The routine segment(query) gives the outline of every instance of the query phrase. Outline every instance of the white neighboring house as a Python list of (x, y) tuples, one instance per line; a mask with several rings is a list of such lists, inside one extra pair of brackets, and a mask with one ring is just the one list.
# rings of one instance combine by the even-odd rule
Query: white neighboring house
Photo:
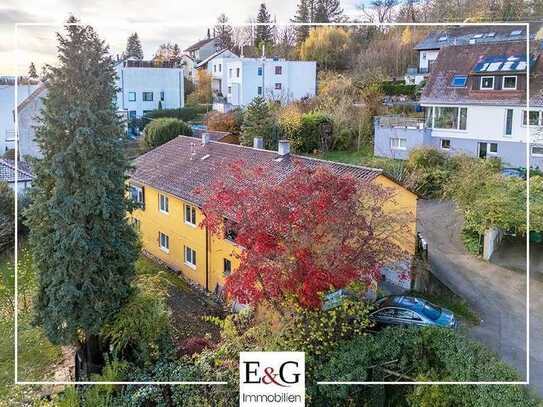
[(440, 31), (435, 31), (431, 32), (413, 48), (419, 53), (418, 66), (412, 66), (408, 68), (404, 77), (406, 84), (413, 84), (417, 85), (427, 79), (432, 70), (432, 67), (439, 54), (440, 50), (449, 46), (462, 45), (469, 45), (501, 43), (512, 41), (526, 40), (526, 28), (522, 25), (518, 26), (450, 26)]
[(166, 64), (157, 64), (152, 61), (129, 60), (119, 62), (116, 67), (117, 75), (117, 87), (119, 91), (117, 97), (117, 107), (120, 112), (124, 112), (128, 119), (141, 118), (146, 112), (158, 109), (160, 104), (161, 109), (180, 108), (184, 106), (184, 92), (183, 69)]
[[(15, 148), (15, 119), (13, 114), (15, 105), (15, 85), (14, 78), (4, 78), (4, 84), (0, 84), (0, 156), (7, 150)], [(19, 103), (29, 96), (40, 85), (36, 84), (17, 84), (17, 103)]]
[(188, 54), (183, 54), (181, 57), (181, 64), (180, 64), (183, 70), (184, 77), (188, 80), (195, 82), (197, 78), (196, 73), (196, 63), (192, 57)]
[(211, 63), (212, 73), (214, 98), (213, 109), (220, 111), (228, 111), (234, 108), (247, 106), (255, 97), (260, 96), (268, 100), (274, 100), (282, 103), (286, 103), (316, 95), (316, 61), (292, 61), (276, 58), (246, 58), (242, 57), (225, 59), (217, 58)]
[(45, 83), (42, 83), (34, 92), (21, 102), (17, 107), (18, 115), (19, 141), (19, 155), (23, 161), (27, 157), (41, 158), (42, 156), (41, 152), (35, 140), (36, 128), (38, 124), (38, 118), (43, 106), (43, 99), (47, 94), (47, 88)]
[(0, 159), (0, 182), (6, 182), (11, 189), (15, 191), (17, 189), (17, 194), (23, 194), (31, 186), (32, 178), (32, 172), (30, 166), (25, 162), (19, 161), (17, 165), (17, 184), (15, 181), (15, 162), (12, 160)]
[(188, 54), (196, 64), (207, 58), (211, 55), (217, 52), (218, 48), (217, 39), (211, 37), (209, 29), (206, 38), (195, 43), (184, 50), (184, 53)]

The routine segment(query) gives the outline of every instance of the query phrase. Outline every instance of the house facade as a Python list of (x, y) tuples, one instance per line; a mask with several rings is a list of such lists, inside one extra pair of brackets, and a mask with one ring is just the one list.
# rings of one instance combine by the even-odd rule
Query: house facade
[[(14, 78), (8, 77), (0, 78), (0, 156), (6, 151), (15, 148), (16, 137), (15, 130), (15, 116), (14, 118), (15, 96), (16, 90)], [(30, 84), (17, 84), (17, 104), (30, 96), (39, 85), (38, 83), (34, 83)]]
[(404, 77), (406, 84), (413, 84), (418, 85), (429, 77), (433, 65), (439, 54), (440, 50), (449, 46), (487, 44), (526, 40), (526, 26), (449, 26), (442, 30), (430, 32), (424, 39), (417, 44), (414, 48), (418, 53), (418, 65), (409, 67)]
[(316, 95), (316, 61), (292, 61), (276, 58), (241, 58), (216, 59), (210, 64), (214, 101), (213, 106), (214, 110), (227, 111), (237, 107), (245, 107), (257, 96), (282, 103), (286, 103)]
[(119, 111), (124, 113), (128, 120), (142, 117), (145, 113), (159, 108), (166, 109), (180, 108), (184, 106), (184, 90), (183, 69), (167, 64), (157, 64), (152, 61), (129, 60), (121, 61), (116, 67), (117, 79), (116, 85), (119, 90), (117, 97), (117, 107)]
[(134, 169), (129, 181), (132, 198), (142, 206), (131, 214), (132, 221), (140, 233), (145, 250), (188, 278), (211, 292), (221, 292), (224, 284), (224, 278), (238, 267), (237, 255), (243, 249), (228, 238), (228, 234), (223, 238), (213, 236), (204, 228), (199, 227), (204, 215), (201, 210), (202, 196), (195, 193), (195, 189), (208, 190), (216, 179), (220, 179), (225, 166), (240, 160), (267, 168), (271, 172), (285, 173), (292, 170), (294, 162), (301, 161), (306, 165), (314, 167), (321, 165), (339, 173), (347, 173), (362, 181), (376, 183), (394, 191), (395, 195), (387, 210), (411, 214), (412, 218), (404, 235), (399, 238), (399, 243), (405, 251), (406, 257), (384, 267), (382, 272), (388, 282), (402, 289), (410, 288), (410, 280), (402, 277), (399, 272), (409, 271), (416, 244), (416, 196), (383, 175), (379, 170), (324, 161), (289, 154), (288, 146), (283, 145), (277, 152), (212, 141), (203, 133), (202, 140), (181, 136), (137, 158), (134, 162)]
[[(394, 122), (392, 118), (377, 118), (375, 124), (374, 155), (405, 159), (410, 150), (421, 145), (429, 145), (451, 154), (462, 153), (483, 158), (498, 157), (506, 166), (543, 168), (543, 157), (538, 145), (528, 146), (530, 131), (535, 132), (543, 123), (543, 106), (537, 98), (531, 98), (529, 114), (527, 107), (527, 66), (530, 65), (532, 96), (541, 91), (537, 84), (543, 68), (538, 48), (532, 48), (531, 54), (527, 58), (525, 41), (511, 41), (502, 43), (456, 46), (450, 46), (440, 51), (422, 95), (420, 103), (426, 113), (424, 119), (416, 120), (410, 119), (411, 123)], [(530, 154), (530, 163), (526, 162), (528, 150)]]
[(185, 53), (190, 56), (195, 63), (199, 63), (201, 61), (207, 58), (213, 54), (218, 51), (218, 45), (216, 37), (211, 37), (209, 30), (208, 29), (207, 37), (193, 44), (184, 50)]

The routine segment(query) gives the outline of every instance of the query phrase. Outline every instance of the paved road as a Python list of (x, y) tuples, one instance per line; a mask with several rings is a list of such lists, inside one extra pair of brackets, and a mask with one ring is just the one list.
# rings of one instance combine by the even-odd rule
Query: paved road
[[(459, 238), (462, 220), (456, 212), (454, 206), (451, 202), (427, 201), (420, 200), (418, 210), (418, 229), (429, 244), (429, 258), (436, 276), (453, 291), (464, 298), (480, 316), (482, 320), (479, 326), (470, 329), (468, 335), (482, 342), (501, 356), (504, 361), (517, 368), (522, 377), (526, 378), (526, 274), (483, 261), (466, 253)], [(543, 397), (543, 312), (543, 280), (539, 278), (530, 280), (530, 340), (530, 384)]]

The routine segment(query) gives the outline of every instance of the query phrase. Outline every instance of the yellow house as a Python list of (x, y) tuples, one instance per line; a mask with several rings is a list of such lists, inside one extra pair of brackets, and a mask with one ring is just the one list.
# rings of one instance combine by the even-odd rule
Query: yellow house
[[(287, 142), (280, 142), (278, 152), (213, 141), (205, 133), (201, 139), (181, 136), (137, 158), (129, 181), (132, 198), (140, 203), (142, 208), (135, 211), (131, 216), (139, 229), (144, 249), (151, 254), (209, 291), (219, 293), (222, 289), (224, 278), (237, 267), (236, 252), (242, 249), (226, 237), (222, 238), (213, 236), (204, 228), (199, 227), (203, 215), (201, 211), (202, 197), (196, 190), (205, 191), (219, 178), (229, 163), (241, 160), (278, 173), (289, 173), (295, 161), (300, 160), (309, 167), (323, 165), (338, 173), (347, 173), (362, 181), (370, 181), (394, 190), (395, 196), (386, 209), (412, 214), (408, 232), (404, 234), (397, 240), (410, 257), (404, 261), (409, 264), (416, 247), (416, 232), (415, 225), (417, 196), (382, 174), (381, 170), (326, 161), (290, 154)], [(260, 140), (254, 140), (257, 147)], [(392, 274), (386, 276), (389, 281)]]

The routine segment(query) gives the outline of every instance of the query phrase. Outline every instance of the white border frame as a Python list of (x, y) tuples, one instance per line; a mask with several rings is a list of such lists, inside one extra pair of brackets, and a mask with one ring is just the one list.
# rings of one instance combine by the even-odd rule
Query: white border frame
[[(527, 233), (526, 240), (527, 245), (526, 300), (526, 381), (463, 381), (459, 382), (441, 381), (406, 382), (370, 381), (317, 381), (317, 385), (530, 385), (530, 257), (530, 246), (529, 233)], [(262, 23), (233, 23), (225, 25), (234, 27), (249, 26), (254, 28), (259, 25), (286, 26), (341, 26), (345, 27), (354, 26), (366, 26), (389, 27), (399, 26), (408, 27), (484, 26), (508, 26), (517, 27), (524, 26), (526, 31), (527, 62), (526, 110), (530, 111), (530, 65), (529, 61), (530, 49), (530, 30), (529, 23), (515, 22), (500, 23), (358, 23), (289, 23), (276, 23), (272, 24)], [(14, 385), (92, 385), (96, 384), (119, 385), (222, 385), (229, 383), (212, 381), (206, 382), (161, 381), (123, 382), (99, 382), (89, 381), (85, 382), (55, 381), (18, 381), (18, 278), (17, 274), (18, 262), (18, 230), (16, 221), (15, 232), (15, 255), (14, 260), (15, 268), (14, 295), (15, 305), (14, 362)], [(49, 26), (61, 28), (68, 24), (60, 20), (58, 23), (15, 23), (14, 35), (15, 55), (15, 94), (14, 103), (16, 140), (15, 145), (15, 218), (18, 214), (18, 148), (19, 142), (18, 119), (18, 78), (19, 62), (18, 41), (18, 28), (24, 26)], [(527, 226), (529, 231), (530, 219), (530, 157), (531, 145), (530, 126), (526, 126), (527, 200)], [(204, 27), (206, 23), (174, 24), (160, 24), (166, 26)], [(154, 25), (157, 23), (139, 23), (135, 25)]]

